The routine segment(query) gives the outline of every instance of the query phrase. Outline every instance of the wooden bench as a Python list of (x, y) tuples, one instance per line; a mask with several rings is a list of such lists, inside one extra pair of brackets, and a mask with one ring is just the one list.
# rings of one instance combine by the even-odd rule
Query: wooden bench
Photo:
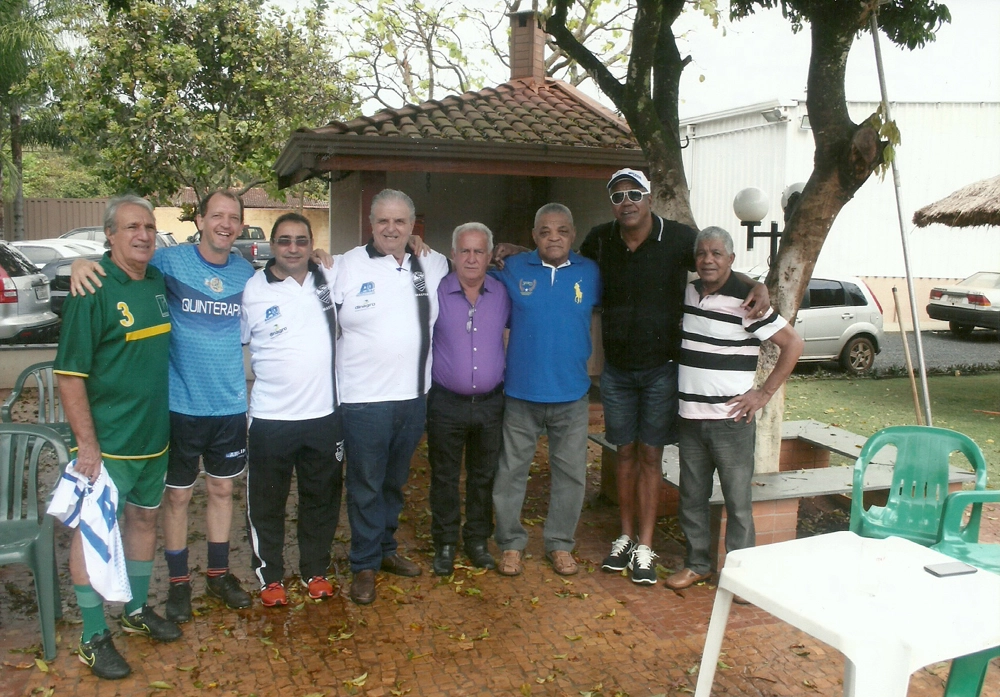
[[(778, 472), (754, 474), (752, 495), (757, 545), (794, 539), (796, 535), (799, 499), (827, 495), (849, 495), (853, 487), (853, 466), (829, 466), (830, 452), (855, 460), (867, 438), (843, 429), (811, 421), (784, 422), (782, 429), (782, 447)], [(679, 501), (679, 459), (677, 446), (666, 446), (663, 458), (663, 481), (659, 493), (658, 516), (676, 515)], [(602, 447), (601, 480), (601, 497), (617, 505), (618, 496), (615, 472), (617, 460), (617, 446), (609, 443), (603, 433), (591, 435), (589, 439)], [(713, 548), (716, 552), (716, 568), (722, 568), (725, 557), (724, 545), (726, 514), (720, 485), (716, 474), (713, 491), (710, 499)], [(879, 453), (867, 469), (864, 487), (865, 492), (885, 492), (890, 488), (895, 454), (891, 448)], [(973, 473), (950, 466), (949, 491), (957, 491), (964, 483), (974, 481)]]

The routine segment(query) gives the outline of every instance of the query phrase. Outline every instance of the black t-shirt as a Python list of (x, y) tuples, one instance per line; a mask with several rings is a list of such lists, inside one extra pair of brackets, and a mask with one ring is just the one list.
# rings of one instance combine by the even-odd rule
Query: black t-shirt
[(620, 234), (617, 221), (598, 225), (589, 232), (580, 249), (580, 253), (598, 263), (602, 279), (602, 334), (606, 361), (622, 370), (642, 370), (657, 367), (678, 358), (680, 346), (680, 327), (687, 273), (694, 270), (694, 245), (697, 232), (690, 227), (674, 221), (665, 220), (653, 214), (653, 227), (648, 238), (633, 252), (629, 251)]

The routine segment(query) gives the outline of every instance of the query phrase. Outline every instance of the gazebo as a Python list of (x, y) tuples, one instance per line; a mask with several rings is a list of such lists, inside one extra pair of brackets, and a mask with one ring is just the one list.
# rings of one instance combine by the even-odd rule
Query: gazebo
[(973, 183), (955, 191), (941, 200), (923, 207), (914, 213), (913, 223), (919, 227), (925, 227), (931, 224), (938, 223), (954, 227), (965, 227), (995, 225), (1000, 225), (1000, 175)]

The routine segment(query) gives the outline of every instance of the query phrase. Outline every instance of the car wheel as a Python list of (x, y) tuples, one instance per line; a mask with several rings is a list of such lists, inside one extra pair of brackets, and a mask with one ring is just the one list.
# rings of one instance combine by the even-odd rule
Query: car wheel
[(862, 374), (868, 372), (872, 369), (876, 353), (874, 343), (866, 336), (856, 336), (846, 344), (841, 354), (840, 362), (845, 371), (854, 374)]
[(967, 338), (972, 334), (975, 328), (974, 325), (961, 324), (954, 321), (949, 322), (949, 327), (952, 333), (961, 338)]

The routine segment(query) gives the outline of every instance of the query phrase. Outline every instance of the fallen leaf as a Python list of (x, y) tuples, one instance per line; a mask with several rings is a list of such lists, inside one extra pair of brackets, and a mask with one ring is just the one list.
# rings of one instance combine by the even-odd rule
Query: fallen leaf
[(530, 685), (526, 683), (521, 685), (520, 692), (524, 697), (528, 697), (532, 694)]
[(555, 660), (564, 660), (567, 658), (568, 654), (556, 654), (551, 657)]
[(33, 662), (11, 663), (4, 660), (3, 665), (6, 667), (13, 669), (20, 670), (24, 670), (29, 669), (35, 667), (35, 664)]
[(263, 637), (259, 639), (261, 643), (267, 646), (271, 646), (274, 642), (268, 638), (264, 637)]
[(806, 680), (803, 680), (802, 684), (806, 687), (813, 690), (817, 689), (815, 683), (808, 679), (804, 679)]
[(197, 666), (191, 665), (193, 666), (177, 666), (176, 669), (180, 671), (187, 672), (194, 671)]
[(363, 687), (368, 677), (368, 673), (366, 672), (361, 675), (351, 680), (342, 681), (344, 685), (359, 687)]
[(400, 595), (405, 595), (405, 591), (397, 586), (393, 585), (388, 585), (388, 589)]
[(722, 670), (728, 670), (732, 668), (733, 667), (727, 664), (723, 661), (719, 660), (717, 663), (718, 668)]
[(582, 635), (564, 635), (565, 638), (570, 641), (577, 641), (582, 639)]
[(162, 690), (168, 690), (173, 689), (173, 685), (164, 681), (156, 681), (149, 683), (149, 687), (153, 689)]
[(49, 666), (44, 660), (36, 658), (34, 662), (40, 671), (44, 673), (49, 673)]

